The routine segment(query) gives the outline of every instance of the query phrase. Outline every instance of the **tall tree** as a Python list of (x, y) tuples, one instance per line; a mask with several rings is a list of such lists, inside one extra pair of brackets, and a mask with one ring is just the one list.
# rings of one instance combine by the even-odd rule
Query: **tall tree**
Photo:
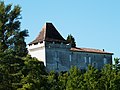
[[(5, 5), (5, 3), (1, 1), (0, 2), (0, 51), (3, 52), (7, 51), (7, 50), (11, 51), (10, 50), (14, 51), (14, 54), (22, 56), (25, 56), (27, 53), (26, 44), (24, 40), (25, 37), (29, 35), (28, 34), (27, 30), (25, 30), (21, 31), (20, 29), (21, 21), (20, 23), (21, 16), (20, 11), (21, 13), (21, 7), (18, 5), (17, 5), (13, 7), (12, 8), (12, 4)], [(19, 53), (24, 51), (25, 52), (24, 55), (21, 55), (21, 53)], [(15, 48), (18, 48), (19, 47), (20, 48), (18, 53), (17, 51), (19, 50)]]
[(76, 47), (76, 43), (74, 38), (71, 34), (69, 35), (68, 35), (67, 39), (67, 43), (71, 44), (71, 47)]
[[(25, 37), (29, 35), (28, 34), (27, 30), (20, 31), (20, 21), (21, 17), (20, 12), (21, 12), (21, 8), (17, 5), (13, 7), (12, 6), (11, 4), (5, 5), (5, 3), (1, 1), (0, 2), (0, 80), (1, 78), (0, 86), (0, 90), (15, 90), (19, 87), (21, 86), (20, 83), (22, 76), (24, 76), (24, 74), (22, 74), (22, 69), (24, 65), (24, 59), (23, 61), (22, 57), (27, 55), (26, 43), (25, 42)], [(18, 57), (19, 56), (21, 57)]]

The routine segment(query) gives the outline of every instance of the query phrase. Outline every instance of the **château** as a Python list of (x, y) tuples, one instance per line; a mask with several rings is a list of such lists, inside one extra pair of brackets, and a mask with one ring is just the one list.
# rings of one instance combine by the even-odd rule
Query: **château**
[(72, 67), (70, 66), (75, 66), (79, 68), (80, 69), (87, 69), (88, 65), (91, 65), (98, 69), (100, 69), (106, 64), (112, 64), (112, 57), (113, 53), (107, 52), (103, 50), (88, 48), (71, 47), (71, 44), (67, 44), (66, 41), (61, 35), (58, 31), (54, 26), (52, 23), (46, 23), (43, 27), (39, 34), (36, 38), (36, 39), (29, 43), (28, 45), (28, 49), (29, 53), (32, 57), (36, 57), (38, 60), (43, 61), (47, 71), (49, 71), (53, 70), (57, 72), (63, 71), (67, 71)]

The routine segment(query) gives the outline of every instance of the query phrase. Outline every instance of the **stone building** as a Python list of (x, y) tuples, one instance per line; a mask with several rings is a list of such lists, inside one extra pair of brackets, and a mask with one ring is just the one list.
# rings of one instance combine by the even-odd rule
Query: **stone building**
[(52, 71), (50, 70), (59, 71), (67, 71), (69, 70), (71, 66), (76, 66), (81, 69), (87, 69), (87, 68), (89, 64), (99, 69), (101, 69), (104, 65), (105, 64), (112, 64), (112, 57), (113, 53), (106, 52), (103, 50), (88, 48), (77, 48), (79, 47), (72, 48), (70, 44), (66, 44), (66, 41), (60, 34), (53, 25), (52, 23), (46, 23), (43, 27), (41, 31), (38, 36), (37, 36), (35, 40), (34, 40), (28, 44), (28, 49), (29, 53), (32, 57), (36, 57), (37, 58), (41, 61), (43, 61), (47, 71)]

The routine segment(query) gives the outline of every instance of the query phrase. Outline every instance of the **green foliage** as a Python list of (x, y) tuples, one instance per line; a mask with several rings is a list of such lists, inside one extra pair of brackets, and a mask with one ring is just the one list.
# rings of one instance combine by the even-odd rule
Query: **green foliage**
[(76, 43), (74, 38), (71, 34), (69, 35), (68, 35), (67, 39), (67, 43), (71, 44), (72, 47), (76, 47)]
[(120, 71), (120, 61), (119, 63), (120, 58), (114, 58), (115, 65), (114, 63), (113, 68), (118, 71)]
[(48, 90), (59, 90), (58, 81), (58, 77), (57, 73), (56, 73), (53, 71), (52, 71), (48, 74), (47, 79)]
[(66, 90), (66, 89), (68, 78), (69, 74), (68, 76), (68, 72), (64, 72), (66, 73), (60, 73), (58, 77), (59, 83), (58, 81), (59, 87), (59, 89), (62, 90)]
[(81, 77), (83, 77), (81, 72), (80, 71), (77, 67), (73, 67), (69, 70), (69, 74), (66, 87), (66, 90), (78, 90), (82, 88), (82, 84), (84, 83), (80, 82), (84, 80), (82, 80), (83, 78)]
[(91, 66), (88, 66), (88, 69), (84, 75), (84, 77), (85, 87), (89, 90), (99, 90), (98, 84), (99, 82), (98, 77), (99, 79), (99, 74), (98, 70)]
[(0, 90), (15, 90), (19, 89), (26, 90), (26, 89), (31, 90), (35, 89), (38, 90), (41, 88), (45, 88), (45, 83), (47, 82), (46, 75), (45, 77), (46, 73), (45, 68), (43, 62), (41, 62), (34, 58), (32, 58), (29, 56), (22, 58), (16, 57), (11, 54), (2, 53), (1, 55), (0, 53), (0, 81), (1, 79), (0, 84)]
[[(120, 82), (118, 82), (118, 81), (120, 77), (120, 75), (119, 77), (117, 72), (116, 74), (116, 70), (112, 69), (112, 66), (110, 65), (104, 65), (106, 66), (102, 69), (101, 73), (100, 84), (101, 89), (104, 88), (105, 88), (105, 90), (119, 90), (120, 88), (119, 87)], [(103, 83), (104, 83), (104, 84), (103, 85)], [(118, 89), (118, 88), (119, 88), (119, 89)]]
[(14, 53), (18, 56), (22, 56), (20, 57), (26, 56), (28, 52), (26, 46), (25, 37), (29, 36), (28, 35), (28, 31), (26, 30), (22, 31), (21, 31), (17, 34), (15, 36), (13, 40), (14, 40), (14, 48), (13, 46)]
[(22, 75), (23, 75), (21, 71), (24, 65), (24, 61), (20, 58), (13, 56), (12, 54), (0, 53), (0, 67), (1, 81), (0, 86), (1, 84), (0, 90), (2, 89), (3, 90), (9, 90), (11, 87), (12, 90), (16, 90), (16, 87), (17, 89), (20, 85), (20, 81), (22, 77)]
[(21, 23), (20, 22), (21, 16), (20, 11), (21, 13), (21, 7), (18, 5), (17, 5), (12, 8), (12, 4), (5, 5), (3, 1), (2, 3), (0, 0), (0, 51), (3, 52), (7, 51), (8, 50), (15, 53), (13, 54), (16, 55), (21, 56), (25, 56), (27, 55), (27, 51), (26, 44), (24, 40), (27, 35), (28, 37), (28, 33), (27, 30), (25, 30), (21, 31), (20, 28)]
[(32, 58), (28, 55), (27, 57), (23, 58), (25, 66), (24, 64), (24, 66), (22, 70), (23, 75), (24, 75), (21, 80), (20, 82), (22, 86), (22, 88), (20, 89), (27, 90), (25, 89), (32, 90), (34, 89), (39, 90), (40, 88), (44, 88), (42, 87), (46, 85), (44, 85), (46, 81), (45, 74), (46, 76), (45, 68), (43, 62), (38, 61), (36, 58)]
[(107, 65), (100, 71), (91, 66), (88, 66), (88, 70), (84, 73), (81, 72), (78, 68), (74, 67), (72, 67), (69, 71), (69, 72), (64, 73), (60, 73), (58, 77), (58, 81), (59, 89), (57, 90), (119, 90), (120, 88), (120, 74), (119, 70), (116, 74), (116, 70), (111, 67), (113, 66), (109, 65)]

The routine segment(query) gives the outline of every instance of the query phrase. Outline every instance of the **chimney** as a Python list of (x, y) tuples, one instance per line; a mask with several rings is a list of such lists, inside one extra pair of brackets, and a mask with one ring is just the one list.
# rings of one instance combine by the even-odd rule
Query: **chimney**
[(103, 53), (105, 51), (103, 48)]

